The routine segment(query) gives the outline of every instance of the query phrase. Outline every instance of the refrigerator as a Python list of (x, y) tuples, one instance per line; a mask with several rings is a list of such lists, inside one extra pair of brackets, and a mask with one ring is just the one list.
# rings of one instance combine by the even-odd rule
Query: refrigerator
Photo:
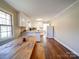
[(54, 26), (47, 26), (47, 38), (54, 38)]

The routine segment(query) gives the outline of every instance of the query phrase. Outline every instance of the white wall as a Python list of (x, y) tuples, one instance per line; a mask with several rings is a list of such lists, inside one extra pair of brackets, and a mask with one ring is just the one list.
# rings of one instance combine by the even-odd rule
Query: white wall
[(67, 10), (59, 16), (55, 18), (54, 17), (54, 21), (53, 19), (51, 24), (54, 25), (55, 29), (55, 36), (56, 40), (57, 40), (65, 46), (78, 55), (79, 55), (79, 2), (77, 3), (73, 6)]

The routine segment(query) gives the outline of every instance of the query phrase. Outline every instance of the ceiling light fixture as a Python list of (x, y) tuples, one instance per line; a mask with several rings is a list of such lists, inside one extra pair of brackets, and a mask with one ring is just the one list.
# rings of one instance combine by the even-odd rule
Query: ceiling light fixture
[(39, 21), (42, 21), (44, 19), (40, 18), (35, 20)]

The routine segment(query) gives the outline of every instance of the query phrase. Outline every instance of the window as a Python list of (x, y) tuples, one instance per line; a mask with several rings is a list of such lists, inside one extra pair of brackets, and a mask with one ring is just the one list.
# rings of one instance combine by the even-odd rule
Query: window
[(7, 38), (11, 38), (12, 36), (12, 26), (11, 17), (13, 17), (9, 14), (2, 11), (0, 11), (0, 39)]

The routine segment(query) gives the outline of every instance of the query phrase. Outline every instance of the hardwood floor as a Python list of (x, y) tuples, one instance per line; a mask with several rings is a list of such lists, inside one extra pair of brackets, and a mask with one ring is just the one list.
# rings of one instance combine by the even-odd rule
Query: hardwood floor
[(43, 43), (38, 42), (40, 43), (36, 43), (36, 45), (32, 54), (31, 59), (79, 59), (79, 57), (77, 56), (66, 48), (54, 39), (46, 39), (46, 42), (43, 46)]
[(31, 59), (45, 59), (45, 55), (44, 48), (42, 43), (36, 43), (36, 45), (32, 54), (32, 55)]
[(79, 57), (74, 54), (63, 46), (53, 39), (47, 39), (46, 46), (45, 47), (45, 51), (46, 59), (79, 59)]

